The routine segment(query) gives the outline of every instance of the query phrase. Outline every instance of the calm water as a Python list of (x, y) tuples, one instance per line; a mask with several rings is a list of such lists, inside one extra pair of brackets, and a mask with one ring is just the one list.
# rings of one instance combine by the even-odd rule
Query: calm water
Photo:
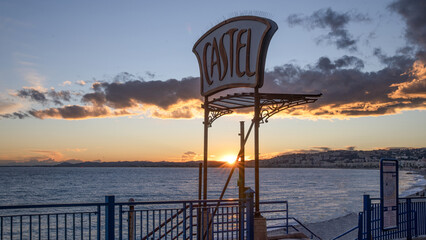
[[(53, 168), (33, 167), (31, 168), (0, 168), (0, 205), (48, 203), (103, 202), (105, 195), (116, 195), (116, 201), (126, 201), (133, 197), (136, 201), (153, 200), (173, 200), (196, 199), (198, 195), (198, 168)], [(366, 193), (375, 197), (379, 197), (379, 170), (316, 169), (260, 169), (261, 189), (261, 200), (289, 200), (290, 215), (307, 222), (315, 222), (333, 218), (361, 210), (362, 202), (362, 195)], [(209, 169), (209, 198), (217, 199), (231, 169)], [(412, 193), (422, 188), (426, 183), (422, 176), (400, 171), (400, 192), (402, 196)], [(236, 179), (238, 172), (236, 171), (228, 189), (226, 197), (237, 197)], [(254, 169), (248, 169), (246, 175), (247, 185), (254, 189)]]

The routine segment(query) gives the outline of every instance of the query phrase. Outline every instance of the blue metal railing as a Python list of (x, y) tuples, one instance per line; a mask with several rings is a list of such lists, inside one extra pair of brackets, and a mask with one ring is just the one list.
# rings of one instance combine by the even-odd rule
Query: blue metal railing
[(382, 230), (381, 221), (380, 199), (376, 198), (370, 198), (369, 195), (364, 195), (364, 211), (360, 213), (360, 217), (358, 227), (358, 239), (386, 239), (403, 238), (410, 239), (413, 237), (421, 235), (426, 235), (426, 198), (399, 198), (398, 208), (399, 206), (398, 221), (398, 226), (396, 229), (388, 230)]
[[(32, 205), (0, 206), (0, 240), (13, 239), (128, 239), (203, 239), (236, 239), (240, 236), (244, 239), (251, 239), (253, 231), (253, 198), (248, 198), (241, 201), (237, 199), (215, 200), (167, 201), (135, 202), (115, 202), (114, 196), (106, 196), (104, 203), (48, 204)], [(288, 232), (288, 203), (284, 201), (260, 202), (263, 210), (262, 214), (267, 218), (268, 229), (283, 228)], [(243, 221), (240, 227), (240, 211), (242, 211)], [(212, 214), (218, 206), (216, 213)]]

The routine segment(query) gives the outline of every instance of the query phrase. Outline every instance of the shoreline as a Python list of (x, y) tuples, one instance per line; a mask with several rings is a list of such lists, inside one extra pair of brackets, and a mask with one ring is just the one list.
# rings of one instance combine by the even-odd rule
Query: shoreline
[[(310, 230), (323, 239), (330, 239), (336, 237), (341, 234), (349, 230), (358, 225), (358, 215), (355, 211), (355, 213), (350, 213), (346, 215), (339, 217), (319, 222), (308, 223), (304, 223)], [(422, 190), (416, 192), (405, 197), (406, 198), (426, 197), (426, 185), (424, 185)], [(357, 237), (357, 231), (354, 231), (340, 239), (353, 239)], [(426, 171), (413, 171), (414, 174), (421, 175), (426, 181)]]

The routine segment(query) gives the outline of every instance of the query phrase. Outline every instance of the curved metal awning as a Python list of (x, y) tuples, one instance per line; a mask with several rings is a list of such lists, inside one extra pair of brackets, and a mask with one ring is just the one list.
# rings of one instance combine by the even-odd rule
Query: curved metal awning
[[(273, 115), (279, 112), (292, 107), (317, 101), (323, 94), (287, 94), (265, 93), (257, 93), (259, 98), (260, 114), (260, 122), (268, 122), (268, 119)], [(256, 97), (254, 92), (249, 93), (237, 93), (215, 98), (207, 102), (209, 113), (210, 111), (209, 120), (209, 126), (218, 118), (226, 114), (230, 114), (236, 110), (255, 106), (255, 101)], [(201, 107), (205, 108), (204, 103)]]

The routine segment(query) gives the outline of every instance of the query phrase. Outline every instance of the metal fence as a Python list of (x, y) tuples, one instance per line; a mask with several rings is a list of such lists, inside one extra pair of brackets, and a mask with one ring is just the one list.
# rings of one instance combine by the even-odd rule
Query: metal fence
[(416, 236), (426, 235), (426, 198), (399, 198), (398, 208), (399, 206), (398, 219), (398, 227), (390, 230), (383, 230), (381, 223), (381, 213), (380, 198), (372, 198), (368, 195), (364, 195), (364, 211), (359, 213), (358, 235), (358, 239), (391, 239), (402, 238), (411, 239)]
[[(105, 196), (105, 202), (99, 203), (55, 204), (8, 206), (0, 206), (0, 240), (13, 239), (93, 239), (140, 239), (144, 240), (161, 239), (253, 239), (253, 195), (243, 199), (174, 201), (130, 202), (115, 202), (115, 196)], [(262, 215), (266, 216), (268, 229), (284, 228), (288, 233), (288, 205), (286, 201), (260, 202), (262, 209)]]

